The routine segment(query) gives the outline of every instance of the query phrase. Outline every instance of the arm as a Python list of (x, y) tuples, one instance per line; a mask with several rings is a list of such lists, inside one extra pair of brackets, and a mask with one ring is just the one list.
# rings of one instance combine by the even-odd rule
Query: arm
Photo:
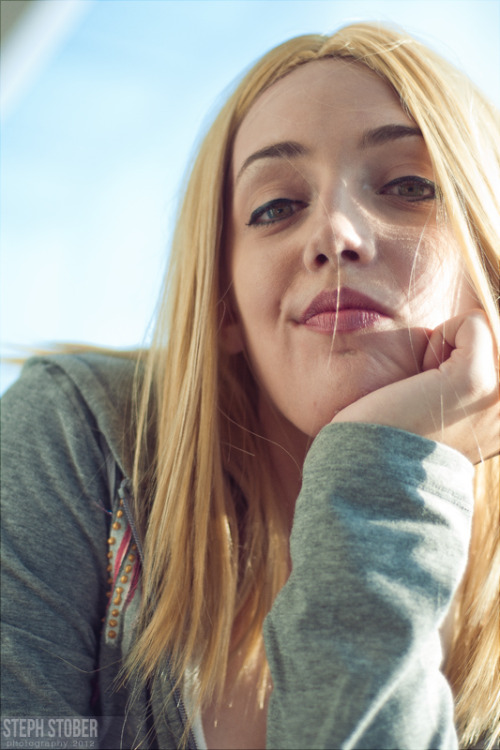
[[(376, 748), (456, 748), (451, 692), (439, 670), (440, 652), (438, 632), (465, 567), (469, 536), (468, 525), (472, 507), (472, 467), (461, 453), (474, 463), (499, 452), (498, 372), (492, 335), (482, 311), (473, 311), (443, 324), (430, 334), (420, 373), (370, 393), (342, 410), (316, 440), (305, 464), (303, 489), (299, 497), (291, 541), (293, 571), (267, 620), (266, 643), (275, 689), (272, 695), (268, 738), (270, 747)], [(442, 442), (439, 446), (423, 437)]]
[(107, 518), (105, 508), (109, 503), (106, 472), (93, 419), (79, 392), (59, 367), (46, 361), (28, 365), (21, 379), (2, 399), (2, 641), (2, 716), (88, 716), (92, 714), (91, 704), (101, 623), (106, 601), (106, 560)]
[(269, 614), (265, 626), (266, 649), (274, 685), (268, 720), (268, 747), (275, 748), (424, 748), (456, 748), (451, 691), (440, 671), (441, 651), (438, 631), (463, 572), (466, 561), (472, 503), (471, 487), (472, 465), (453, 450), (411, 434), (382, 426), (363, 424), (332, 424), (321, 430), (307, 458), (291, 538), (292, 573)]

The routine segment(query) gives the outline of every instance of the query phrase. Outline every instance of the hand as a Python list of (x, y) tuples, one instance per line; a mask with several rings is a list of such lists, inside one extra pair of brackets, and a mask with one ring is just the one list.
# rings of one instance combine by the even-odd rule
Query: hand
[(342, 410), (333, 418), (332, 423), (348, 421), (368, 422), (396, 427), (444, 443), (461, 452), (474, 464), (500, 453), (500, 409), (496, 347), (484, 311), (474, 310), (447, 321), (431, 332), (423, 360), (421, 373), (385, 386), (363, 397)]

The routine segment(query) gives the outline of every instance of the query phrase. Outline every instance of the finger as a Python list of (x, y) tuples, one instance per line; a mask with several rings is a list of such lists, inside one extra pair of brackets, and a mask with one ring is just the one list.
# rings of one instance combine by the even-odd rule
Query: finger
[(422, 365), (422, 370), (425, 371), (439, 368), (440, 365), (449, 358), (454, 347), (447, 341), (446, 337), (440, 327), (430, 333), (428, 340), (427, 346), (425, 350)]
[(485, 313), (481, 310), (477, 309), (455, 317), (442, 323), (431, 332), (428, 344), (424, 353), (422, 366), (424, 371), (436, 368), (449, 359), (454, 350), (458, 350), (470, 358), (492, 350), (492, 337)]

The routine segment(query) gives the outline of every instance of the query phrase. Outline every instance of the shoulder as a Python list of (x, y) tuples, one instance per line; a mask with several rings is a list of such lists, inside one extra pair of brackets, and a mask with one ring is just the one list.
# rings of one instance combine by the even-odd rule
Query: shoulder
[(33, 358), (27, 361), (19, 379), (6, 393), (2, 400), (2, 419), (4, 428), (22, 432), (27, 436), (42, 430), (46, 440), (56, 442), (70, 438), (83, 430), (101, 434), (108, 445), (117, 463), (125, 474), (129, 473), (128, 445), (132, 436), (131, 409), (136, 367), (135, 359), (92, 352), (79, 354), (57, 354)]

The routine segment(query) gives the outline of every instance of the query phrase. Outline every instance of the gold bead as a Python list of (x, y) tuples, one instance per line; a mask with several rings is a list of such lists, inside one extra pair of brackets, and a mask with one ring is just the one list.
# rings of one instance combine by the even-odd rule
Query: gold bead
[(113, 568), (113, 567), (110, 563), (107, 567), (107, 572), (111, 572)]
[(118, 594), (113, 601), (113, 604), (117, 605), (121, 604), (121, 595)]
[(109, 622), (109, 626), (112, 627), (116, 627), (117, 625), (117, 620), (113, 619), (110, 619)]
[(132, 544), (131, 549), (135, 551), (136, 549), (137, 551), (137, 546), (134, 542), (134, 544)]
[(115, 544), (116, 540), (114, 537), (109, 537), (108, 540), (107, 539), (109, 545), (111, 545)]
[(109, 578), (107, 581), (108, 584), (113, 584), (113, 578)]
[(111, 615), (114, 617), (117, 617), (119, 615), (119, 611), (118, 609), (114, 609), (111, 611)]
[(119, 522), (115, 522), (112, 524), (112, 528), (115, 530), (119, 530), (121, 528), (121, 524)]
[(129, 553), (128, 558), (131, 562), (135, 561), (135, 556), (134, 554), (130, 554)]
[(113, 552), (111, 551), (110, 550), (107, 554), (107, 558), (110, 559), (113, 557)]
[(125, 573), (129, 573), (133, 570), (133, 566), (131, 565), (126, 565), (125, 569)]
[(118, 518), (121, 518), (123, 515), (123, 510), (119, 509), (116, 514)]
[(123, 583), (127, 583), (128, 581), (128, 576), (126, 575), (122, 575), (120, 579), (121, 582)]
[(121, 594), (123, 591), (123, 587), (120, 586), (116, 588), (116, 592), (117, 594)]
[(111, 630), (108, 632), (108, 636), (111, 638), (115, 638), (117, 634), (116, 633), (115, 631)]

